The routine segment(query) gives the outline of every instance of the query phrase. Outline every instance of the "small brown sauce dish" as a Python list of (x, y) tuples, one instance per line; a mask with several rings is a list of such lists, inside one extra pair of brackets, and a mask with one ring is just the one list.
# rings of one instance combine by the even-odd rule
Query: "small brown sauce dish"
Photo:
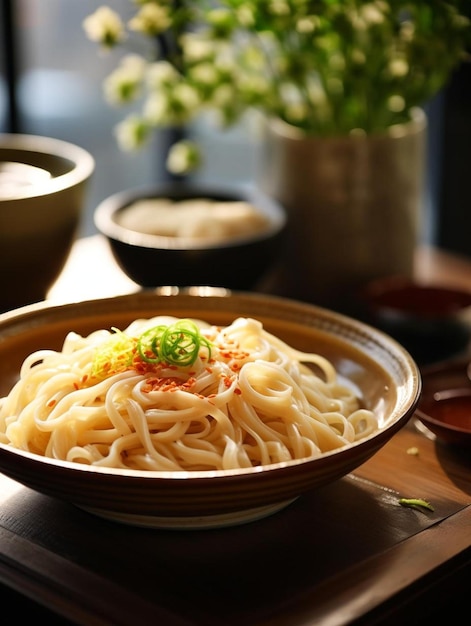
[(471, 359), (462, 359), (454, 362), (426, 369), (422, 372), (423, 391), (415, 415), (439, 440), (445, 443), (467, 448), (471, 448)]

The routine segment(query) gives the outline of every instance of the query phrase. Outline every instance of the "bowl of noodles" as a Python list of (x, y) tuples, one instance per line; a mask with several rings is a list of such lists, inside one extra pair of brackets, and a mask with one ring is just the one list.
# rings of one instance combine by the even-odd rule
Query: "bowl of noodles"
[(344, 477), (377, 452), (411, 418), (421, 391), (421, 377), (415, 361), (399, 343), (380, 331), (357, 320), (316, 306), (267, 295), (200, 288), (162, 290), (58, 306), (46, 303), (31, 305), (0, 315), (0, 472), (37, 491), (63, 500), (100, 517), (132, 525), (154, 528), (188, 529), (222, 527), (250, 522), (278, 512), (308, 491)]

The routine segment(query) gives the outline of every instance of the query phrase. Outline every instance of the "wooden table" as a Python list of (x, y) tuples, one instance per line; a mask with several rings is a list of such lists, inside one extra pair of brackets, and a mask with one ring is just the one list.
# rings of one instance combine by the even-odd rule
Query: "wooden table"
[[(0, 581), (22, 601), (14, 610), (21, 617), (22, 606), (33, 607), (35, 620), (46, 606), (49, 624), (74, 623), (89, 626), (288, 626), (362, 624), (420, 624), (444, 614), (451, 618), (458, 606), (467, 607), (471, 569), (471, 454), (445, 447), (417, 429), (414, 417), (386, 446), (351, 475), (299, 499), (283, 511), (263, 520), (232, 528), (207, 531), (159, 531), (134, 528), (100, 519), (68, 504), (34, 492), (0, 475)], [(115, 267), (105, 242), (98, 236), (78, 241), (65, 271), (48, 296), (57, 302), (134, 292), (138, 288)], [(425, 280), (471, 287), (471, 262), (426, 248), (417, 251), (417, 276)], [(398, 497), (422, 497), (434, 505), (434, 511), (420, 511), (398, 505)]]

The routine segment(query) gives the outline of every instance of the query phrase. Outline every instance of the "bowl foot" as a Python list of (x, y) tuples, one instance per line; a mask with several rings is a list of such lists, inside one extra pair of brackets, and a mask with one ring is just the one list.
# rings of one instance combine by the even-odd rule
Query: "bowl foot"
[(285, 508), (298, 498), (250, 509), (214, 515), (200, 516), (165, 516), (139, 515), (80, 506), (79, 508), (97, 516), (113, 521), (129, 525), (156, 529), (183, 530), (214, 529), (235, 526), (259, 520), (274, 514)]

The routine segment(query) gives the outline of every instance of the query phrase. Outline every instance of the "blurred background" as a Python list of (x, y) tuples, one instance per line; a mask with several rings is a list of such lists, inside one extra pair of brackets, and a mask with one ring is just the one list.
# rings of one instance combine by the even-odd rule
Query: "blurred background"
[[(97, 204), (109, 195), (131, 187), (148, 185), (167, 180), (163, 157), (167, 144), (166, 135), (156, 136), (151, 144), (138, 153), (122, 153), (117, 146), (113, 134), (113, 128), (122, 118), (122, 110), (111, 108), (103, 99), (102, 81), (115, 66), (117, 57), (97, 55), (97, 47), (86, 38), (82, 25), (84, 18), (103, 3), (91, 0), (0, 0), (0, 132), (27, 133), (54, 137), (78, 144), (92, 153), (96, 160), (96, 170), (91, 184), (79, 236), (96, 234), (92, 216)], [(469, 148), (471, 144), (471, 64), (463, 64), (455, 74), (447, 88), (425, 107), (429, 118), (427, 188), (424, 208), (424, 241), (466, 256), (471, 256), (471, 221)], [(197, 182), (210, 183), (216, 182), (245, 183), (253, 179), (258, 144), (257, 134), (243, 127), (222, 133), (210, 127), (195, 125), (191, 130), (205, 146), (206, 164), (194, 178)], [(113, 0), (112, 6), (124, 16), (133, 9), (129, 0)]]

